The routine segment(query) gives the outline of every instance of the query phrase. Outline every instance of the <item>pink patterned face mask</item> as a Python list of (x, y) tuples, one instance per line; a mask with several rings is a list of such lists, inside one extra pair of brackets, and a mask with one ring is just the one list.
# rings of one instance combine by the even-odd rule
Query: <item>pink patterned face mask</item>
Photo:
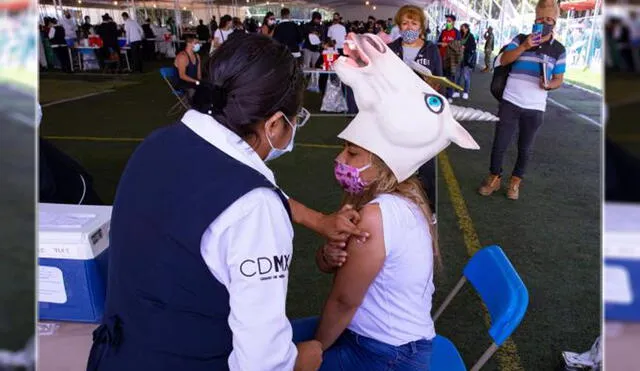
[(358, 168), (336, 161), (335, 164), (334, 172), (336, 179), (342, 188), (347, 192), (353, 194), (358, 194), (363, 192), (367, 184), (361, 177), (361, 172), (369, 168), (372, 164), (369, 164), (361, 168)]

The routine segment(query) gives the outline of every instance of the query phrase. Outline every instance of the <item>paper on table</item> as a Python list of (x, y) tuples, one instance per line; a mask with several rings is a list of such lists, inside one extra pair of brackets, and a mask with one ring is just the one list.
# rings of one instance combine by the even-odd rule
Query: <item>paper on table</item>
[(69, 214), (46, 212), (39, 212), (39, 224), (40, 228), (57, 228), (80, 229), (91, 221), (96, 218), (97, 214), (69, 213)]

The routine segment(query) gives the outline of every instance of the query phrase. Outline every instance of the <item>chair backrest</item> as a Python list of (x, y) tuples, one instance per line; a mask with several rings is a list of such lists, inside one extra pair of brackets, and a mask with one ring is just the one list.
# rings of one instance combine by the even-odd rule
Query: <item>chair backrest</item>
[(523, 319), (528, 306), (529, 298), (527, 289), (517, 272), (501, 248), (495, 244), (479, 250), (470, 260), (465, 267), (463, 274), (475, 289), (485, 304), (491, 317), (491, 327), (488, 332), (498, 347), (513, 333)]
[(177, 84), (178, 76), (177, 69), (174, 67), (162, 67), (164, 68), (160, 68), (160, 73), (162, 77), (169, 86), (171, 90), (174, 94), (178, 94), (179, 89), (175, 87), (176, 82)]
[(163, 67), (161, 68), (160, 69), (160, 73), (162, 77), (171, 81), (176, 78), (177, 74), (177, 71), (175, 67)]

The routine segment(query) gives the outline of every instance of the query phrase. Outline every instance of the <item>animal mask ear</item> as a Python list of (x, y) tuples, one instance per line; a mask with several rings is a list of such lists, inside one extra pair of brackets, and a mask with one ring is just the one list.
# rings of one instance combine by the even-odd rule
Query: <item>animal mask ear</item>
[(451, 141), (461, 147), (467, 149), (472, 149), (476, 150), (481, 148), (473, 138), (467, 131), (467, 130), (458, 123), (454, 121), (452, 125)]

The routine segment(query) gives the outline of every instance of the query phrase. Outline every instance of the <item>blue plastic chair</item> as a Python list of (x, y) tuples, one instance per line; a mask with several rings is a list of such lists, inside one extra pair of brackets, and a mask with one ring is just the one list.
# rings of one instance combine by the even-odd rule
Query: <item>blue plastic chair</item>
[(184, 91), (175, 88), (173, 84), (174, 81), (177, 81), (178, 77), (177, 71), (175, 67), (164, 67), (160, 69), (160, 73), (163, 79), (169, 87), (172, 93), (176, 98), (178, 102), (172, 106), (169, 110), (167, 114), (172, 115), (180, 112), (182, 107), (184, 110), (188, 110), (190, 107), (187, 101), (187, 98)]
[[(520, 324), (527, 310), (529, 298), (527, 289), (517, 272), (501, 248), (497, 244), (483, 248), (472, 257), (463, 270), (463, 276), (434, 315), (434, 323), (438, 319), (444, 310), (458, 293), (467, 281), (472, 285), (483, 301), (490, 315), (491, 323), (489, 334), (493, 342), (471, 369), (471, 371), (477, 371), (489, 360), (496, 351), (511, 335)], [(462, 370), (466, 371), (466, 367), (455, 345), (446, 338), (438, 335), (433, 342), (433, 350), (431, 364), (431, 371), (455, 371)]]

